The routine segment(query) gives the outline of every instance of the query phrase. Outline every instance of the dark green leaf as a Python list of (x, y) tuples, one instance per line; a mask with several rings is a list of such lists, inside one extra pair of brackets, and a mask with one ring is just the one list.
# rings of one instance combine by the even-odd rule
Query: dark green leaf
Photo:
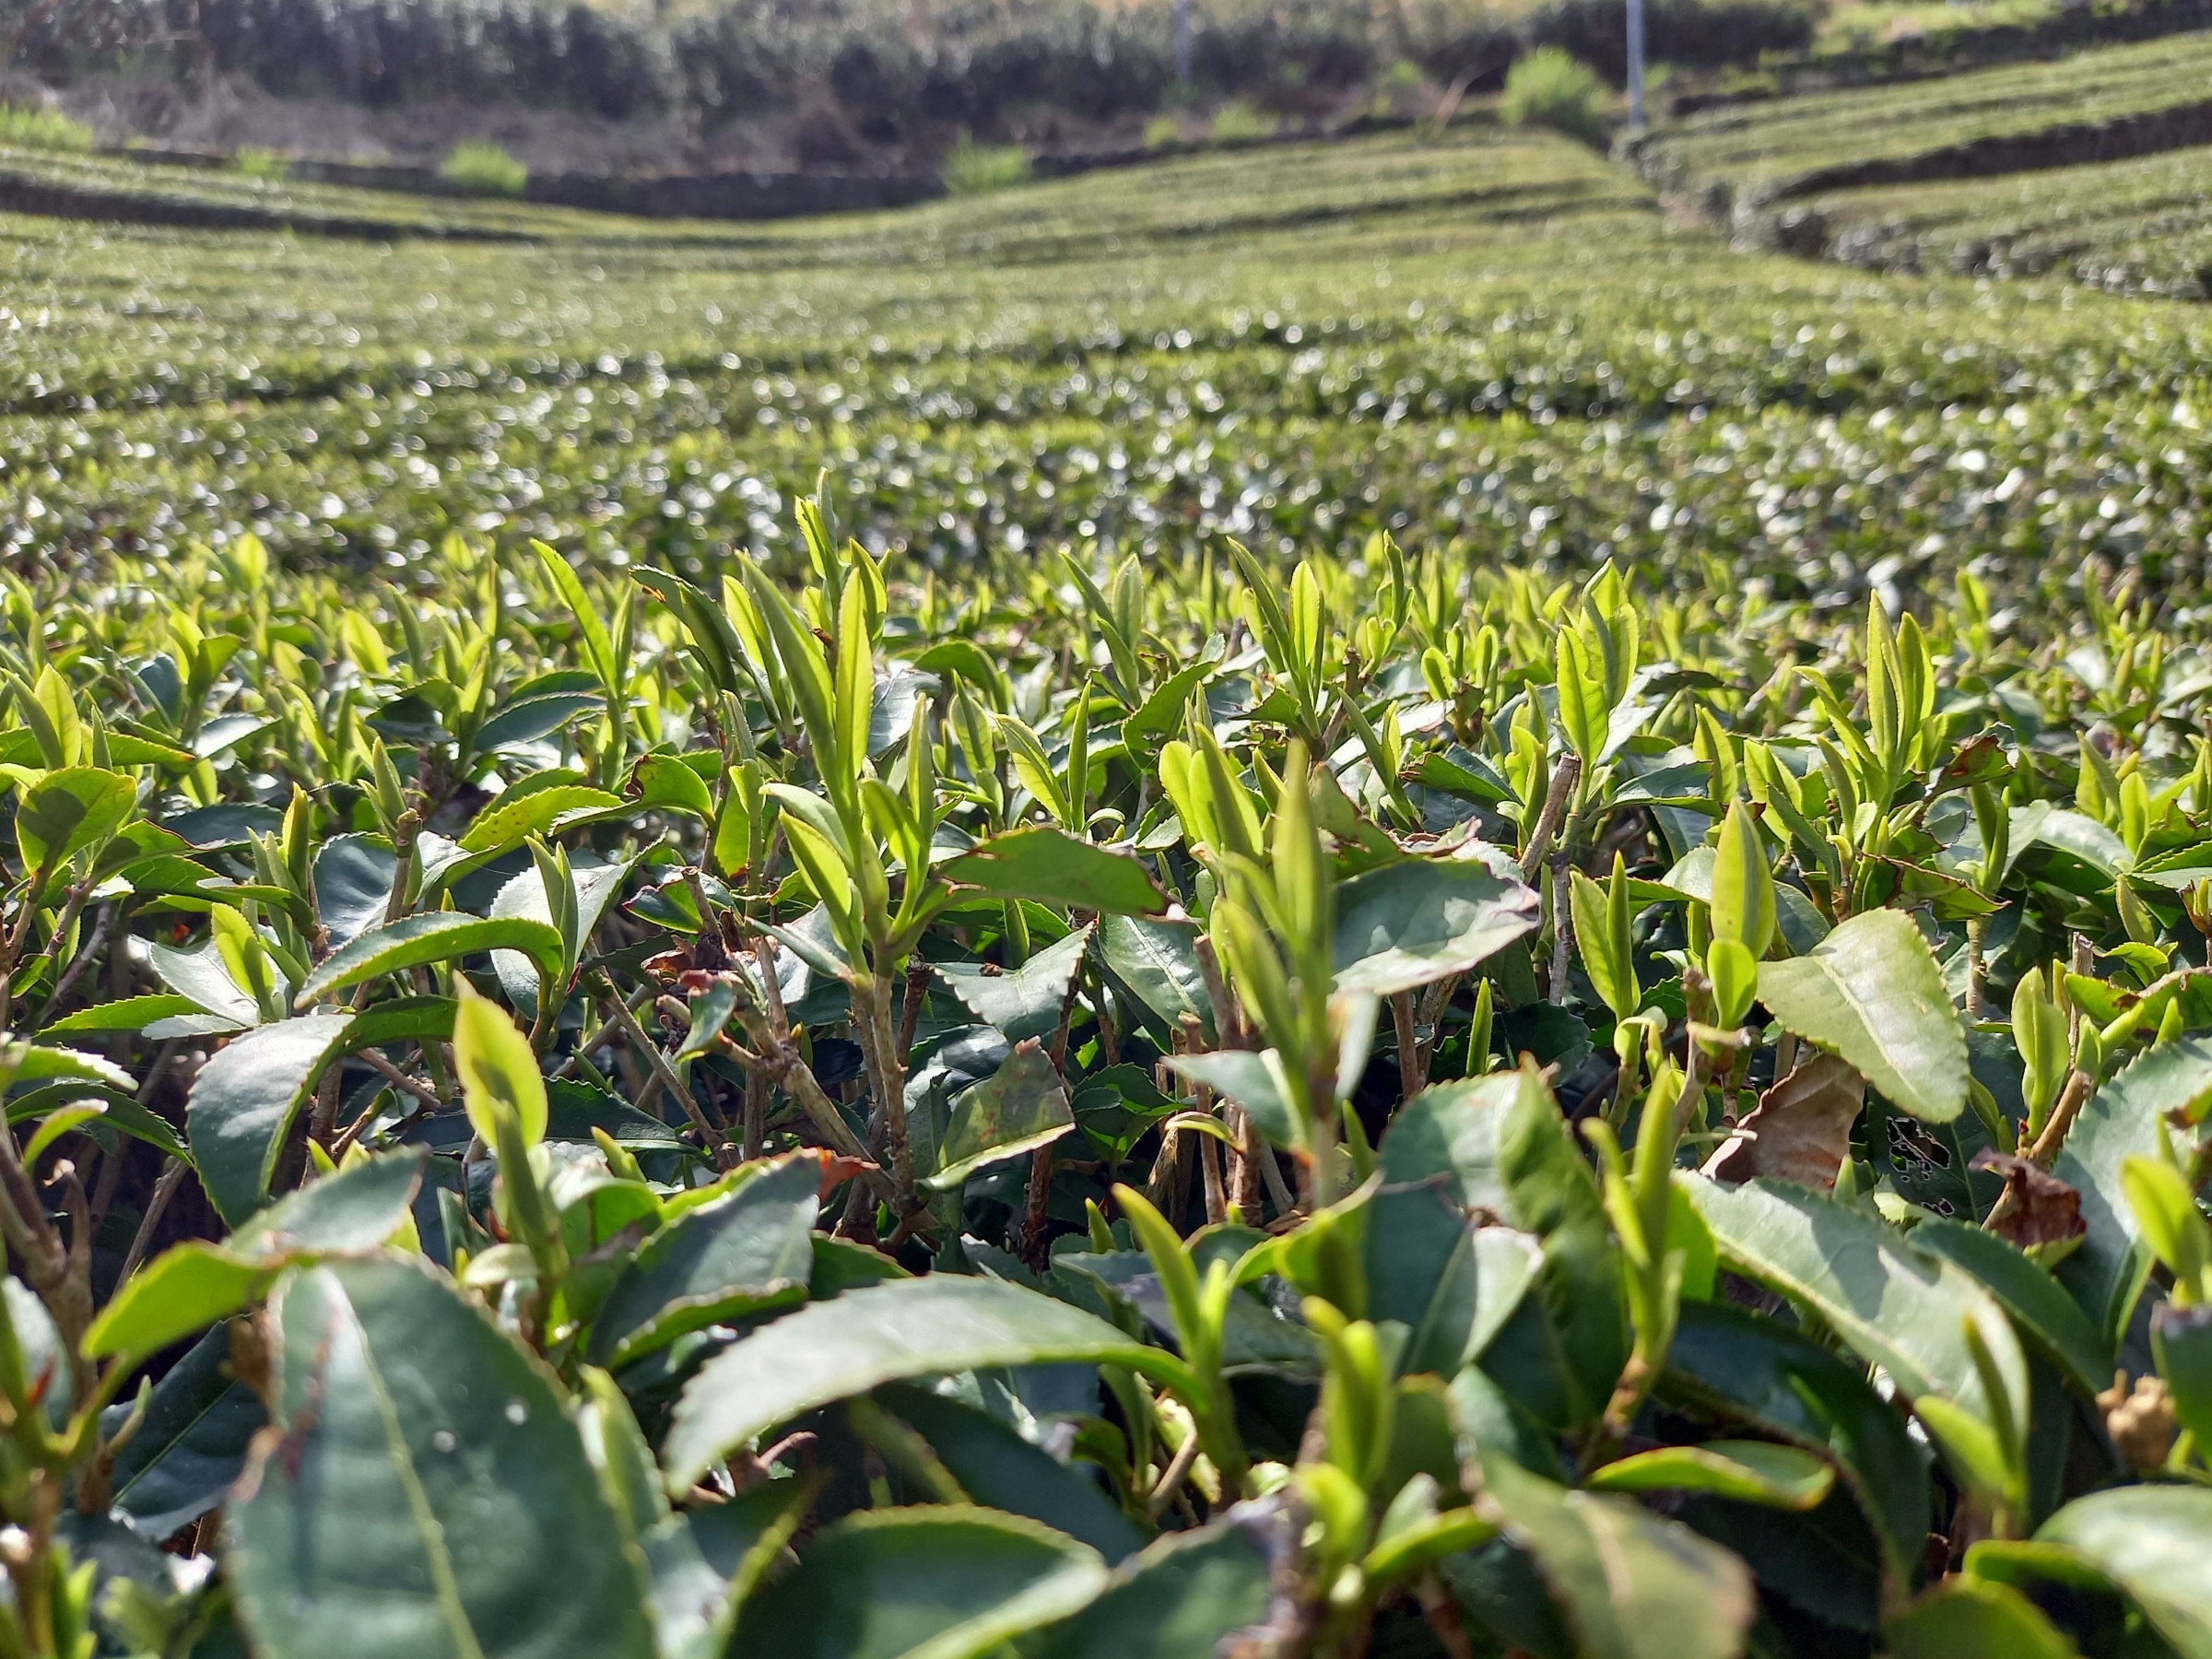
[(527, 917), (481, 918), (457, 911), (410, 915), (364, 933), (326, 959), (300, 988), (295, 1006), (302, 1007), (321, 997), (367, 981), (412, 968), (499, 948), (521, 951), (549, 971), (560, 963), (563, 948), (560, 935), (547, 922)]
[(1219, 1522), (1194, 1532), (1167, 1535), (1121, 1567), (1109, 1589), (1079, 1614), (1040, 1635), (1035, 1659), (1218, 1659), (1220, 1654), (1243, 1651), (1235, 1640), (1241, 1631), (1258, 1632), (1272, 1621), (1274, 1562), (1257, 1527)]
[(1541, 904), (1535, 891), (1518, 880), (1500, 877), (1480, 863), (1409, 859), (1355, 877), (1338, 889), (1335, 934), (1336, 988), (1387, 995), (1471, 970), (1507, 945), (1535, 931), (1541, 920)]
[[(113, 1474), (113, 1508), (144, 1536), (159, 1542), (220, 1502), (243, 1466), (250, 1441), (267, 1419), (261, 1400), (231, 1372), (231, 1334), (227, 1324), (211, 1329), (155, 1384), (145, 1419), (119, 1453)], [(127, 1406), (109, 1410), (127, 1417)]]
[(643, 1243), (609, 1290), (593, 1328), (590, 1349), (595, 1361), (618, 1368), (690, 1331), (804, 1300), (815, 1263), (809, 1237), (819, 1206), (820, 1159), (801, 1152), (754, 1176), (725, 1195), (687, 1209)]
[(1181, 1031), (1183, 1015), (1195, 1016), (1206, 1041), (1214, 1041), (1213, 1015), (1196, 951), (1197, 928), (1193, 923), (1108, 914), (1099, 918), (1098, 936), (1100, 963), (1149, 1017), (1156, 1038), (1164, 1044)]
[(1902, 1583), (1918, 1565), (1930, 1524), (1930, 1490), (1927, 1459), (1895, 1410), (1876, 1393), (1862, 1370), (1776, 1320), (1760, 1318), (1725, 1302), (1684, 1303), (1661, 1397), (1733, 1427), (1752, 1428), (1832, 1453), (1880, 1540), (1892, 1573)]
[(1167, 1064), (1177, 1075), (1206, 1087), (1242, 1110), (1271, 1146), (1293, 1150), (1304, 1146), (1305, 1136), (1295, 1112), (1278, 1053), (1273, 1049), (1262, 1052), (1233, 1050), (1208, 1053), (1170, 1056)]
[(1662, 1519), (1626, 1499), (1562, 1489), (1500, 1456), (1484, 1461), (1485, 1488), (1503, 1515), (1510, 1538), (1528, 1551), (1577, 1639), (1578, 1652), (1588, 1659), (1735, 1659), (1757, 1609), (1751, 1575), (1737, 1558), (1677, 1523)]
[(1094, 1600), (1108, 1581), (1107, 1569), (1096, 1551), (1033, 1522), (961, 1505), (877, 1511), (853, 1515), (813, 1540), (797, 1569), (757, 1595), (741, 1609), (733, 1651), (794, 1659), (982, 1659), (1018, 1636), (1072, 1615)]
[(332, 949), (344, 947), (363, 933), (384, 922), (398, 863), (390, 847), (379, 839), (364, 835), (345, 835), (326, 842), (316, 854), (313, 869), (317, 912), (324, 926), (328, 930)]
[(687, 1491), (712, 1461), (793, 1417), (889, 1382), (993, 1366), (1080, 1360), (1127, 1365), (1155, 1376), (1180, 1376), (1180, 1363), (1088, 1313), (1043, 1295), (1002, 1281), (940, 1275), (874, 1285), (802, 1309), (747, 1335), (711, 1362), (687, 1385), (662, 1454), (672, 1493)]
[(1629, 1356), (1629, 1332), (1620, 1262), (1594, 1179), (1549, 1092), (1534, 1072), (1517, 1073), (1496, 1130), (1497, 1171), (1506, 1197), (1505, 1221), (1541, 1241), (1544, 1261), (1534, 1286), (1479, 1356), (1481, 1368), (1524, 1408), (1557, 1430), (1566, 1431), (1595, 1423)]
[(980, 1020), (999, 1030), (1011, 1041), (1044, 1037), (1056, 1030), (1090, 943), (1092, 929), (1086, 925), (1035, 954), (1018, 968), (1004, 970), (983, 964), (941, 963), (935, 969), (939, 979)]
[(349, 1015), (314, 1014), (259, 1028), (234, 1040), (199, 1069), (187, 1100), (187, 1130), (194, 1163), (217, 1211), (235, 1226), (260, 1207), (294, 1116), (332, 1057), (342, 1051), (351, 1021)]
[(1956, 1118), (1965, 1106), (1968, 1066), (1965, 1038), (1933, 955), (1911, 918), (1899, 911), (1864, 912), (1840, 924), (1806, 956), (1760, 964), (1758, 996), (1785, 1029), (1845, 1059), (1888, 1098), (1922, 1119), (1941, 1123)]
[(1028, 1154), (1063, 1136), (1075, 1125), (1072, 1110), (1057, 1072), (1039, 1044), (1033, 1039), (1020, 1044), (991, 1077), (960, 1095), (953, 1103), (947, 1129), (938, 1153), (938, 1167), (923, 1183), (935, 1191), (956, 1191), (971, 1173), (988, 1165)]
[(274, 1299), (276, 1426), (286, 1438), (264, 1441), (228, 1514), (226, 1570), (256, 1646), (274, 1653), (374, 1658), (398, 1653), (511, 1659), (563, 1653), (651, 1659), (654, 1652), (641, 1559), (623, 1535), (550, 1374), (500, 1333), (479, 1309), (425, 1264), (382, 1257), (303, 1269)]
[(1001, 832), (980, 843), (974, 850), (941, 866), (943, 877), (995, 898), (1035, 900), (1087, 912), (1156, 916), (1167, 910), (1167, 898), (1143, 865), (1134, 858), (1078, 839), (1053, 826), (1034, 825)]
[(1956, 1220), (1936, 1219), (1917, 1225), (1909, 1236), (1912, 1246), (1953, 1262), (1965, 1270), (2003, 1304), (2023, 1332), (2064, 1369), (2077, 1388), (2092, 1396), (2111, 1384), (2114, 1361), (2110, 1348), (2076, 1303), (2048, 1272), (1996, 1235)]
[(1986, 1396), (1966, 1340), (1965, 1326), (1971, 1320), (1996, 1360), (2016, 1419), (2025, 1414), (2029, 1394), (2027, 1366), (2009, 1321), (1995, 1299), (1967, 1272), (1949, 1262), (1913, 1251), (1903, 1238), (1873, 1215), (1801, 1188), (1761, 1179), (1732, 1189), (1693, 1175), (1680, 1178), (1712, 1230), (1724, 1265), (1811, 1305), (1860, 1356), (1885, 1368), (1909, 1400), (1934, 1394), (1991, 1422), (1998, 1406)]
[(1039, 1521), (1100, 1551), (1109, 1562), (1119, 1562), (1140, 1549), (1145, 1539), (1092, 1478), (1053, 1456), (992, 1415), (956, 1398), (912, 1384), (893, 1382), (877, 1391), (877, 1402), (917, 1431), (969, 1498), (986, 1507)]

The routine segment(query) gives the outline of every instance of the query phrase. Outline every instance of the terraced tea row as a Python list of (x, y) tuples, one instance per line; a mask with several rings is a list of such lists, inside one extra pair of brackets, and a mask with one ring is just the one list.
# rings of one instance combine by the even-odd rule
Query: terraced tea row
[(2000, 179), (1842, 192), (1818, 195), (1780, 216), (1780, 234), (1793, 249), (1876, 267), (1983, 272), (2002, 276), (2060, 275), (2088, 286), (2198, 300), (2212, 298), (2212, 149), (2197, 148), (2126, 161), (2016, 174)]
[(1636, 147), (1638, 165), (1663, 189), (1693, 196), (1722, 213), (1751, 214), (1786, 198), (1854, 186), (1991, 175), (2031, 169), (2128, 157), (2212, 141), (2212, 35), (2195, 34), (2082, 53), (2071, 58), (1874, 88), (1744, 104), (1702, 112), (1658, 131)]
[(51, 559), (226, 540), (251, 526), (288, 558), (410, 566), (449, 529), (488, 538), (534, 534), (601, 558), (712, 561), (726, 545), (787, 546), (787, 502), (832, 463), (864, 535), (960, 565), (1087, 538), (1180, 557), (1223, 531), (1277, 548), (1331, 544), (1392, 524), (1511, 558), (1573, 565), (1607, 551), (1696, 583), (1713, 554), (1789, 591), (1853, 592), (1980, 559), (2057, 584), (2093, 554), (2193, 592), (2207, 542), (2202, 328), (2193, 313), (2085, 297), (2062, 308), (2035, 288), (1878, 281), (1788, 260), (1736, 256), (1701, 231), (1667, 229), (1648, 194), (1584, 149), (1549, 137), (1488, 134), (1431, 147), (1405, 136), (1195, 159), (888, 215), (747, 229), (680, 227), (637, 244), (568, 238), (520, 248), (127, 232), (19, 218), (1, 357), (18, 412), (0, 424), (0, 492), (14, 548)]

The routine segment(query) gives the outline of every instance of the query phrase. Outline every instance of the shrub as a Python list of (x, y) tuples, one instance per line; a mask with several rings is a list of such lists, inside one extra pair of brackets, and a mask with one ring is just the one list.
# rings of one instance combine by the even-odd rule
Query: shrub
[(1501, 112), (1511, 124), (1548, 126), (1587, 143), (1600, 138), (1606, 91), (1595, 72), (1562, 49), (1544, 46), (1517, 59), (1508, 73)]
[(498, 144), (486, 140), (470, 140), (458, 144), (450, 151), (440, 169), (440, 177), (476, 194), (521, 196), (528, 182), (528, 169)]
[(91, 128), (54, 111), (0, 104), (0, 147), (56, 151), (86, 151), (93, 146), (95, 135)]
[(278, 151), (261, 148), (245, 148), (238, 151), (232, 159), (235, 171), (249, 178), (266, 182), (279, 182), (285, 180), (289, 171), (289, 158)]
[(1240, 100), (1224, 106), (1214, 114), (1210, 127), (1210, 135), (1217, 140), (1241, 140), (1270, 136), (1279, 129), (1278, 119), (1247, 101)]
[(1147, 148), (1158, 148), (1179, 142), (1182, 136), (1181, 124), (1172, 114), (1162, 113), (1147, 122), (1141, 144)]
[(1031, 160), (1019, 146), (978, 144), (964, 132), (946, 155), (939, 170), (948, 190), (959, 195), (982, 194), (1027, 182), (1031, 175)]

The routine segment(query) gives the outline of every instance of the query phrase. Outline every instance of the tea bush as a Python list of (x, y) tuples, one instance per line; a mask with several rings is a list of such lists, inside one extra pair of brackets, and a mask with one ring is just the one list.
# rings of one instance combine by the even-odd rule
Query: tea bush
[(940, 169), (947, 189), (958, 195), (982, 194), (1028, 182), (1031, 171), (1030, 157), (1020, 147), (1009, 145), (978, 145), (964, 133), (945, 157)]
[(484, 1653), (1359, 1654), (2086, 1652), (2191, 1654), (2211, 1641), (2212, 1230), (2198, 1203), (2212, 1088), (2212, 778), (2202, 629), (2092, 582), (2073, 624), (2030, 643), (2012, 591), (1969, 574), (1912, 612), (1844, 618), (1725, 580), (1677, 597), (1605, 568), (1580, 584), (1382, 537), (1284, 569), (1231, 545), (1183, 560), (1057, 556), (952, 577), (848, 539), (830, 491), (800, 500), (789, 580), (733, 556), (707, 581), (448, 539), (422, 592), (284, 570), (251, 535), (217, 552), (0, 578), (6, 794), (0, 1211), (14, 1269), (0, 1300), (3, 1641), (18, 1653), (404, 1655), (426, 1641)]
[(53, 110), (0, 104), (0, 147), (36, 150), (70, 152), (90, 149), (96, 136), (89, 127)]
[(1601, 139), (1606, 92), (1594, 71), (1559, 48), (1546, 47), (1517, 59), (1508, 74), (1500, 112), (1511, 124), (1547, 126), (1588, 144)]
[(289, 172), (289, 158), (282, 152), (263, 148), (248, 148), (238, 151), (233, 158), (233, 165), (239, 172), (248, 178), (267, 183), (281, 183)]
[(488, 195), (521, 196), (528, 185), (528, 169), (500, 146), (489, 141), (471, 140), (455, 145), (439, 168), (441, 178), (474, 194)]

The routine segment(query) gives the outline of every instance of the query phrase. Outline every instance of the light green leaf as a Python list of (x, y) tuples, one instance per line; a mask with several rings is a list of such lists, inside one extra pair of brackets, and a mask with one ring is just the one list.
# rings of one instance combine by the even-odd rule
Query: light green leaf
[(2177, 1112), (2188, 1117), (2212, 1097), (2212, 1038), (2192, 1037), (2159, 1045), (2139, 1056), (2096, 1089), (2068, 1131), (2052, 1171), (2077, 1191), (2087, 1232), (2079, 1246), (2059, 1265), (2054, 1277), (2072, 1292), (2109, 1345), (2118, 1343), (2152, 1265), (2136, 1217), (2122, 1190), (2121, 1171), (2129, 1156), (2157, 1156), (2159, 1124)]
[(19, 800), (15, 818), (15, 835), (26, 867), (34, 872), (52, 872), (80, 851), (111, 836), (128, 819), (136, 804), (136, 785), (129, 775), (88, 767), (74, 767), (47, 773)]
[(543, 833), (564, 823), (588, 815), (625, 809), (621, 798), (605, 790), (582, 784), (559, 784), (497, 799), (472, 820), (457, 844), (467, 853), (491, 853), (520, 843), (530, 835)]
[(1160, 1380), (1183, 1378), (1181, 1361), (1077, 1308), (1013, 1284), (993, 1279), (936, 1275), (880, 1283), (809, 1305), (744, 1337), (706, 1365), (685, 1389), (662, 1453), (671, 1493), (686, 1493), (712, 1462), (793, 1417), (892, 1381), (1005, 1365), (1077, 1361), (1127, 1365)]
[(706, 822), (713, 817), (713, 803), (707, 784), (688, 764), (674, 755), (655, 754), (641, 757), (631, 776), (641, 794), (635, 805), (637, 809), (680, 813)]
[(462, 982), (453, 1030), (453, 1052), (470, 1124), (488, 1147), (500, 1146), (500, 1120), (511, 1119), (520, 1127), (522, 1145), (532, 1147), (544, 1138), (549, 1112), (545, 1080), (528, 1040), (505, 1011)]
[(2074, 1659), (2078, 1650), (2019, 1592), (2005, 1584), (1961, 1577), (1938, 1582), (1884, 1627), (1884, 1638), (1892, 1659), (1966, 1659), (1970, 1656), (2009, 1659)]
[(1928, 1122), (1949, 1123), (1964, 1109), (1967, 1088), (1967, 1050), (1962, 1030), (1933, 955), (1912, 919), (1899, 911), (1877, 910), (1848, 918), (1806, 956), (1759, 965), (1759, 997), (1785, 1029), (1845, 1059), (1897, 1106)]
[(2107, 1583), (2130, 1597), (2181, 1659), (2212, 1659), (2212, 1574), (2205, 1570), (2212, 1556), (2212, 1488), (2181, 1485), (2140, 1485), (2107, 1489), (2076, 1500), (2052, 1515), (2027, 1544), (1983, 1543), (1969, 1551), (1968, 1572), (1976, 1578), (2017, 1584), (2052, 1578), (2062, 1583)]
[(599, 611), (573, 569), (557, 550), (543, 541), (534, 540), (530, 545), (547, 576), (577, 624), (582, 651), (587, 664), (605, 684), (611, 686), (618, 684), (621, 665), (617, 661), (614, 648)]
[(428, 1159), (427, 1149), (409, 1148), (376, 1157), (318, 1181), (262, 1211), (221, 1244), (192, 1240), (159, 1255), (122, 1287), (87, 1332), (85, 1352), (93, 1357), (121, 1356), (131, 1366), (259, 1299), (288, 1265), (325, 1255), (372, 1251), (384, 1242), (406, 1218)]
[(124, 1090), (135, 1089), (136, 1083), (130, 1074), (104, 1058), (68, 1048), (33, 1044), (20, 1051), (12, 1080), (18, 1084), (53, 1080), (86, 1081)]
[(153, 1021), (201, 1012), (200, 1005), (187, 997), (171, 994), (147, 994), (87, 1007), (64, 1016), (41, 1028), (40, 1036), (48, 1037), (121, 1031), (141, 1031)]
[(1479, 863), (1409, 859), (1353, 878), (1338, 888), (1335, 930), (1335, 988), (1387, 995), (1471, 970), (1507, 945), (1533, 932), (1541, 921), (1541, 905), (1535, 891), (1517, 880), (1500, 877)]
[(1106, 1566), (1096, 1551), (1034, 1522), (966, 1505), (877, 1510), (852, 1515), (812, 1541), (797, 1569), (757, 1594), (740, 1611), (732, 1651), (793, 1659), (982, 1659), (1020, 1635), (1073, 1615), (1095, 1599), (1109, 1581)]
[(654, 1659), (642, 1560), (603, 1490), (551, 1374), (497, 1329), (489, 1317), (425, 1263), (385, 1256), (311, 1267), (286, 1280), (273, 1299), (275, 1435), (262, 1442), (226, 1518), (226, 1573), (258, 1652), (365, 1659), (547, 1659), (585, 1653), (603, 1659)]
[(1835, 1470), (1828, 1461), (1798, 1448), (1764, 1441), (1714, 1441), (1697, 1445), (1668, 1446), (1625, 1456), (1598, 1469), (1584, 1483), (1584, 1489), (1629, 1493), (1665, 1490), (1697, 1492), (1769, 1507), (1798, 1511), (1813, 1509), (1824, 1500), (1834, 1484)]
[(91, 1358), (119, 1357), (126, 1367), (135, 1365), (217, 1320), (236, 1312), (258, 1299), (283, 1270), (282, 1262), (273, 1264), (202, 1241), (190, 1241), (163, 1253), (133, 1277), (86, 1332), (85, 1351)]
[(411, 915), (364, 933), (324, 960), (301, 986), (294, 1005), (302, 1008), (323, 995), (407, 969), (500, 948), (516, 949), (531, 957), (546, 974), (557, 971), (564, 954), (561, 935), (547, 923), (527, 917), (481, 918), (457, 911)]

